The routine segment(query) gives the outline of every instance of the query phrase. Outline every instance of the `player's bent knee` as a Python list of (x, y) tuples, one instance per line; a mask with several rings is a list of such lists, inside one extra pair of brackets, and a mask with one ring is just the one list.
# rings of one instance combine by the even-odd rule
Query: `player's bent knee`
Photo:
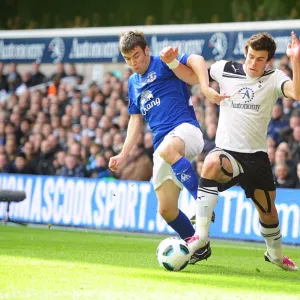
[(172, 151), (169, 146), (163, 146), (165, 147), (161, 147), (160, 151), (159, 149), (159, 154), (162, 159), (167, 160), (168, 158), (172, 152)]
[(160, 207), (158, 211), (159, 213), (162, 217), (162, 218), (168, 222), (172, 221), (173, 220), (177, 217), (178, 213), (178, 209), (176, 209), (165, 207)]
[(172, 160), (172, 157), (176, 155), (177, 153), (173, 145), (165, 144), (160, 148), (159, 153), (160, 157), (166, 161), (166, 162), (170, 163), (170, 160)]
[(274, 213), (262, 213), (258, 214), (260, 215), (261, 222), (265, 224), (276, 224), (278, 221), (278, 217), (277, 212), (272, 212)]
[(178, 155), (183, 156), (185, 155), (185, 145), (183, 141), (179, 138), (177, 137), (173, 137), (175, 138), (168, 139), (161, 144), (159, 148), (159, 153), (160, 157), (170, 164), (175, 162), (173, 161), (178, 159)]
[(220, 171), (220, 168), (218, 159), (210, 158), (208, 159), (206, 159), (204, 164), (202, 168), (201, 176), (205, 178), (216, 178)]

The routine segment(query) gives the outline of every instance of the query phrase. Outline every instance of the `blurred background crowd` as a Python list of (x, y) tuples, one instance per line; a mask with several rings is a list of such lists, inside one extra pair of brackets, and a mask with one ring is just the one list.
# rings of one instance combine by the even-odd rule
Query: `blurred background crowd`
[(53, 0), (44, 3), (41, 9), (41, 2), (37, 0), (3, 0), (1, 4), (0, 16), (0, 29), (26, 29), (49, 28), (67, 28), (90, 27), (113, 26), (142, 25), (183, 24), (256, 21), (277, 20), (298, 19), (300, 16), (300, 0), (231, 0), (227, 1), (221, 0), (215, 0), (213, 5), (208, 1), (182, 0), (144, 0), (142, 3), (137, 0), (126, 1), (114, 0), (105, 3), (86, 0), (82, 6), (82, 1), (78, 0), (73, 0), (71, 6), (69, 0)]
[[(53, 74), (43, 74), (38, 63), (34, 62), (28, 69), (20, 74), (15, 63), (6, 64), (0, 63), (0, 171), (7, 173), (51, 175), (75, 177), (110, 178), (141, 180), (150, 180), (152, 175), (152, 157), (153, 151), (152, 136), (145, 124), (145, 134), (140, 136), (136, 146), (128, 157), (125, 165), (116, 173), (111, 173), (108, 167), (109, 158), (121, 151), (126, 135), (126, 130), (129, 119), (127, 108), (127, 83), (132, 70), (127, 69), (119, 76), (106, 71), (100, 83), (93, 81), (89, 82), (77, 72), (76, 65), (59, 63), (53, 66)], [(268, 153), (278, 188), (300, 188), (300, 102), (282, 96), (277, 102), (273, 110), (268, 132)], [(218, 106), (211, 103), (200, 93), (199, 86), (190, 87), (192, 101), (205, 138), (205, 147), (203, 153), (194, 159), (193, 165), (199, 177), (205, 156), (215, 145), (215, 137), (218, 121)], [(292, 71), (287, 57), (281, 57), (279, 64), (281, 69), (292, 77)], [(217, 82), (210, 82), (214, 90), (219, 88)]]
[[(58, 63), (43, 73), (39, 62), (34, 62), (20, 72), (17, 64), (13, 63), (4, 65), (0, 60), (0, 172), (10, 173), (31, 174), (139, 180), (150, 180), (152, 175), (152, 156), (153, 152), (152, 137), (147, 126), (123, 167), (116, 173), (111, 173), (108, 167), (109, 158), (121, 151), (124, 141), (129, 118), (127, 108), (127, 83), (132, 70), (126, 69), (122, 72), (105, 72), (99, 81), (91, 81), (78, 72), (77, 65)], [(137, 25), (184, 24), (298, 19), (300, 15), (300, 0), (233, 0), (227, 1), (215, 0), (214, 5), (193, 0), (161, 0), (143, 1), (142, 6), (139, 0), (127, 2), (114, 0), (104, 3), (87, 0), (82, 6), (82, 1), (73, 0), (71, 5), (67, 0), (53, 0), (42, 4), (36, 0), (4, 0), (1, 4), (0, 17), (0, 28), (6, 29), (68, 28)], [(277, 102), (273, 110), (268, 132), (268, 153), (278, 188), (300, 188), (300, 103), (293, 99), (282, 97)], [(190, 88), (192, 101), (205, 138), (205, 147), (203, 153), (194, 159), (193, 166), (199, 177), (205, 156), (215, 145), (215, 137), (218, 121), (218, 106), (211, 104), (201, 93), (197, 85)], [(292, 78), (292, 72), (288, 58), (284, 56), (275, 64)], [(220, 89), (215, 81), (210, 84), (215, 90)]]

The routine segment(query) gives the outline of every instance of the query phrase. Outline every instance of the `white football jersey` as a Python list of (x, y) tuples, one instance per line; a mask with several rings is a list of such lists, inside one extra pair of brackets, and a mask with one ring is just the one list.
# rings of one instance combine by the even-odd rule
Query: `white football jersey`
[(282, 90), (285, 82), (291, 80), (285, 73), (278, 69), (267, 71), (260, 77), (254, 78), (249, 77), (245, 72), (241, 63), (222, 60), (213, 64), (210, 69), (210, 76), (219, 83), (221, 94), (231, 95), (231, 97), (222, 101), (220, 105), (220, 111), (218, 127), (216, 135), (216, 146), (225, 149), (237, 152), (248, 153), (253, 153), (259, 151), (267, 152), (267, 130), (271, 117), (273, 107), (279, 97), (283, 94)]

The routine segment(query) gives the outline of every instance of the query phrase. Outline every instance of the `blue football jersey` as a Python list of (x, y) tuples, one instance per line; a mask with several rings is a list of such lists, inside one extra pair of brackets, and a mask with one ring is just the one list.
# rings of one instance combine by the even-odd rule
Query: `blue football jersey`
[[(142, 114), (150, 129), (153, 135), (153, 139), (154, 149), (156, 149), (162, 141), (165, 135), (182, 123), (189, 123), (199, 128), (200, 126), (196, 118), (193, 106), (190, 102), (190, 95), (188, 89), (187, 84), (178, 78), (158, 56), (151, 56), (150, 64), (146, 72), (142, 75), (135, 73), (129, 78), (128, 85), (128, 89), (129, 103), (128, 108), (129, 114)], [(185, 54), (180, 57), (180, 63), (186, 64), (188, 55)]]

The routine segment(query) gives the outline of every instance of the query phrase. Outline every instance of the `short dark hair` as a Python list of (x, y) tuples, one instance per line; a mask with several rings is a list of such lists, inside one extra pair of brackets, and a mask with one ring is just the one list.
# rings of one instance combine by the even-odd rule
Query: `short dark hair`
[(248, 50), (250, 46), (253, 50), (260, 51), (267, 51), (268, 53), (268, 61), (272, 59), (274, 56), (276, 49), (276, 44), (273, 38), (269, 33), (265, 32), (261, 33), (258, 33), (251, 36), (247, 41), (245, 47), (245, 52), (247, 55), (248, 51)]
[(147, 42), (144, 33), (138, 30), (133, 30), (135, 31), (128, 31), (124, 32), (119, 35), (119, 48), (122, 53), (126, 53), (130, 51), (139, 46), (144, 51), (147, 46)]

